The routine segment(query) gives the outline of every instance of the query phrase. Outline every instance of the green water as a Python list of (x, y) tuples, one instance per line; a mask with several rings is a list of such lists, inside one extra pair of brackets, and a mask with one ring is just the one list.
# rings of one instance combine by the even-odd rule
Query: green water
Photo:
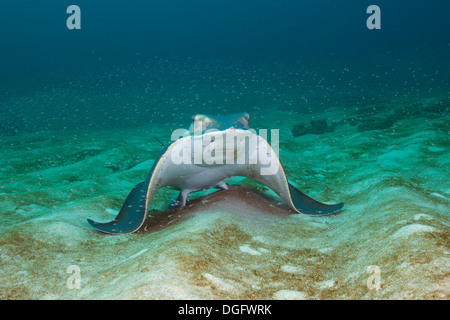
[[(0, 211), (1, 297), (6, 298), (83, 298), (170, 298), (302, 299), (443, 298), (448, 297), (449, 249), (449, 181), (448, 96), (441, 93), (391, 97), (385, 101), (381, 98), (358, 106), (342, 104), (324, 108), (314, 105), (315, 86), (304, 86), (300, 95), (310, 97), (311, 110), (294, 111), (285, 105), (288, 94), (282, 94), (283, 83), (271, 91), (257, 78), (259, 89), (271, 98), (251, 112), (250, 127), (280, 129), (280, 158), (290, 181), (304, 192), (322, 202), (345, 202), (345, 210), (333, 217), (312, 217), (294, 214), (269, 190), (247, 179), (232, 179), (230, 183), (250, 186), (215, 193), (192, 195), (186, 209), (175, 212), (166, 212), (167, 201), (177, 193), (161, 188), (152, 204), (150, 217), (138, 233), (119, 236), (109, 236), (95, 232), (86, 222), (86, 217), (106, 222), (115, 217), (128, 193), (136, 183), (143, 180), (162, 147), (153, 137), (167, 141), (174, 127), (186, 127), (187, 110), (172, 116), (154, 115), (150, 123), (129, 127), (106, 128), (84, 127), (21, 133), (1, 137), (0, 182), (2, 205)], [(51, 97), (63, 100), (73, 90), (62, 85), (56, 89), (52, 88), (21, 97), (22, 103), (30, 108)], [(297, 123), (310, 128), (320, 118), (333, 125), (332, 131), (319, 134), (306, 133), (294, 138), (292, 130)], [(81, 290), (68, 290), (66, 268), (71, 265), (78, 265), (82, 272)], [(381, 290), (370, 290), (367, 285), (368, 266), (377, 265), (381, 271)], [(218, 99), (208, 88), (216, 85), (212, 80), (194, 91), (200, 96)], [(93, 103), (101, 93), (94, 90), (82, 96), (88, 103)], [(180, 89), (165, 101), (181, 100), (185, 92)], [(124, 91), (131, 100), (136, 87), (124, 85)], [(217, 85), (229, 81), (224, 77)], [(216, 68), (232, 68), (217, 64)]]
[[(450, 83), (448, 21), (438, 5), (425, 8), (417, 1), (411, 1), (409, 10), (381, 1), (384, 27), (375, 34), (365, 28), (366, 5), (311, 4), (307, 6), (289, 1), (283, 7), (262, 0), (256, 8), (250, 2), (188, 5), (150, 4), (143, 9), (138, 2), (103, 13), (100, 20), (93, 19), (105, 10), (100, 1), (90, 4), (79, 1), (84, 13), (83, 28), (78, 34), (57, 28), (65, 16), (58, 18), (59, 9), (50, 3), (24, 6), (24, 16), (18, 14), (18, 2), (2, 9), (9, 15), (0, 18), (1, 30), (12, 30), (0, 37), (7, 46), (0, 53), (0, 87), (0, 299), (448, 299), (450, 294), (450, 183), (449, 164)], [(313, 217), (294, 213), (273, 191), (242, 176), (229, 179), (230, 191), (205, 190), (190, 196), (185, 209), (168, 211), (166, 203), (178, 193), (165, 187), (156, 193), (147, 220), (137, 233), (115, 236), (98, 233), (85, 220), (109, 221), (116, 216), (132, 187), (145, 179), (159, 153), (175, 129), (188, 127), (194, 113), (225, 114), (249, 111), (251, 129), (279, 129), (279, 156), (290, 183), (311, 197), (325, 203), (345, 202), (344, 210), (331, 217)], [(71, 265), (81, 272), (79, 288), (70, 287)], [(47, 14), (41, 25), (35, 11)], [(33, 34), (28, 26), (42, 26)]]

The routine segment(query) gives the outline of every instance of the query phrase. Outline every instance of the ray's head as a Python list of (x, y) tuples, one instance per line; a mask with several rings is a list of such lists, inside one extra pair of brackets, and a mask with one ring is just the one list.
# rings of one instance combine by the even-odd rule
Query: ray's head
[(196, 114), (192, 117), (192, 121), (193, 120), (189, 129), (190, 133), (192, 134), (201, 132), (202, 134), (208, 130), (217, 130), (221, 131), (226, 130), (232, 128), (244, 130), (249, 130), (249, 122), (250, 116), (248, 112), (243, 112), (245, 113), (240, 113), (218, 116), (200, 114)]

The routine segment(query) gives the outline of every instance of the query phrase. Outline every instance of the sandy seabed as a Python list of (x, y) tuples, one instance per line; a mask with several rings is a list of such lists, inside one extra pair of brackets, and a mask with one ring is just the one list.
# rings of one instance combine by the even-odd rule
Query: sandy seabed
[[(447, 104), (440, 116), (418, 113), (412, 116), (395, 118), (401, 108), (380, 112), (375, 118), (353, 109), (333, 108), (321, 113), (290, 114), (288, 110), (252, 114), (251, 127), (280, 129), (280, 157), (290, 181), (304, 192), (322, 202), (345, 202), (345, 210), (333, 217), (312, 217), (292, 213), (270, 190), (247, 179), (233, 178), (229, 184), (241, 184), (226, 191), (209, 192), (191, 197), (185, 210), (165, 211), (167, 201), (176, 194), (173, 190), (161, 189), (156, 195), (150, 215), (142, 229), (134, 234), (113, 236), (97, 233), (86, 223), (86, 218), (107, 222), (115, 216), (128, 193), (136, 183), (144, 179), (161, 147), (152, 137), (169, 137), (173, 129), (170, 123), (129, 129), (49, 132), (0, 137), (0, 299), (448, 299), (450, 295), (450, 184), (448, 98), (420, 100), (420, 108), (432, 110), (434, 105)], [(333, 131), (321, 134), (306, 134), (293, 138), (292, 129), (296, 123), (307, 123), (314, 118), (337, 122)], [(81, 272), (80, 289), (68, 289), (71, 274), (66, 271), (74, 264)], [(372, 285), (374, 270), (378, 270), (380, 285), (378, 290)], [(382, 124), (382, 119), (393, 119)]]

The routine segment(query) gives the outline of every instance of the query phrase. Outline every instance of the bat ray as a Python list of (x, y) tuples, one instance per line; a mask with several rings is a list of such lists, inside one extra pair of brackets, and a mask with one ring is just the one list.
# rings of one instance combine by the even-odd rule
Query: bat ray
[(211, 188), (228, 189), (225, 179), (235, 176), (241, 176), (250, 178), (270, 188), (291, 208), (296, 212), (314, 216), (323, 216), (335, 214), (343, 207), (343, 203), (333, 204), (324, 204), (309, 197), (289, 183), (277, 154), (267, 140), (249, 127), (250, 114), (245, 113), (222, 116), (194, 115), (193, 121), (188, 130), (184, 129), (175, 130), (171, 139), (154, 162), (146, 180), (139, 183), (130, 192), (116, 218), (110, 222), (102, 223), (88, 219), (89, 224), (102, 233), (117, 234), (131, 233), (137, 231), (144, 223), (153, 197), (157, 190), (163, 187), (170, 187), (181, 191), (179, 196), (169, 202), (169, 208), (181, 208), (185, 206), (187, 197), (190, 193)]

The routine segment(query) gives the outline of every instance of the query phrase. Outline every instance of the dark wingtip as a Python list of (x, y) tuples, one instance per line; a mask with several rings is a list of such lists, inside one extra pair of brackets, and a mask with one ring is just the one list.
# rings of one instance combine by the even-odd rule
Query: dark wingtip
[(336, 212), (340, 211), (344, 206), (344, 203), (342, 202), (334, 205), (331, 206), (333, 206), (333, 210)]
[(105, 224), (103, 223), (97, 222), (88, 218), (87, 221), (89, 224), (95, 228), (97, 228), (98, 224), (99, 225)]
[(326, 205), (326, 207), (316, 209), (315, 213), (311, 211), (307, 212), (301, 212), (303, 213), (310, 216), (328, 216), (337, 214), (340, 212), (344, 205), (344, 203), (337, 203), (339, 204)]
[(345, 203), (341, 203), (329, 205), (327, 204), (321, 203), (309, 197), (303, 193), (290, 184), (288, 184), (291, 197), (293, 203), (297, 210), (302, 213), (307, 215), (314, 216), (324, 216), (333, 215), (339, 212), (343, 207)]
[(328, 208), (327, 212), (321, 215), (333, 215), (339, 213), (344, 206), (344, 202), (343, 204), (342, 202), (337, 204), (332, 205)]
[(87, 221), (90, 225), (96, 229), (97, 229), (97, 224), (99, 224), (99, 223), (88, 218)]
[(145, 203), (146, 199), (146, 193), (148, 186), (148, 181), (139, 183), (135, 186), (128, 196), (119, 213), (115, 219), (106, 223), (99, 223), (87, 218), (87, 220), (90, 225), (98, 231), (110, 234), (120, 234), (133, 233), (139, 229), (146, 218), (147, 212)]
[(90, 219), (87, 219), (87, 222), (95, 229), (100, 232), (110, 234), (120, 234), (127, 233), (129, 232), (124, 232), (121, 230), (117, 229), (117, 224), (114, 220), (110, 222), (106, 223), (102, 223), (94, 221)]

